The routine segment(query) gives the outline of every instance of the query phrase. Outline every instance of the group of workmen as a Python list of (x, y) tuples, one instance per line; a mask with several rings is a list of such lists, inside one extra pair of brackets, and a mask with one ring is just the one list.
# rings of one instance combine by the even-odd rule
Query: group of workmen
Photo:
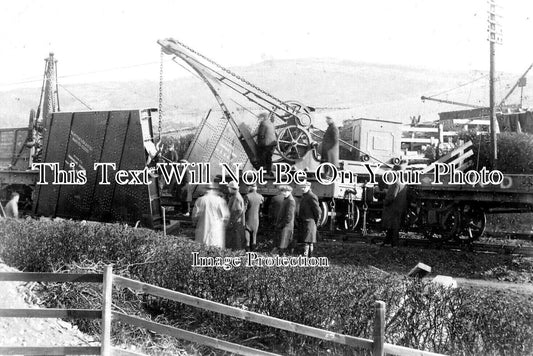
[[(205, 195), (197, 200), (193, 210), (192, 217), (197, 226), (195, 238), (198, 242), (215, 246), (253, 251), (256, 245), (261, 213), (265, 198), (257, 192), (257, 185), (248, 186), (248, 191), (243, 197), (239, 191), (239, 185), (233, 181), (228, 184), (228, 200), (223, 199), (214, 185), (209, 186)], [(292, 187), (287, 185), (278, 186), (279, 193), (269, 201), (269, 220), (264, 219), (275, 231), (279, 241), (273, 241), (276, 247), (273, 251), (283, 254), (294, 251), (297, 241), (305, 244), (303, 255), (310, 256), (313, 252), (317, 237), (317, 225), (321, 212), (317, 196), (311, 191), (311, 183), (307, 182), (300, 186), (302, 193), (298, 211), (296, 211), (296, 203), (292, 194)], [(382, 218), (382, 223), (386, 233), (384, 244), (397, 245), (399, 241), (399, 234), (407, 204), (407, 186), (399, 182), (390, 186), (385, 194)], [(259, 165), (269, 174), (272, 169), (272, 156), (277, 144), (277, 140), (274, 123), (274, 116), (262, 112), (258, 117), (260, 122), (257, 132), (257, 150)], [(321, 161), (330, 163), (337, 167), (339, 166), (339, 131), (331, 117), (325, 117), (328, 127), (323, 136), (321, 154)], [(300, 232), (295, 240), (294, 236), (296, 215), (300, 223), (296, 230)], [(396, 165), (393, 170), (401, 170), (403, 167)]]
[[(243, 197), (239, 191), (239, 185), (233, 180), (228, 186), (228, 197), (227, 201), (222, 198), (213, 184), (209, 186), (205, 194), (196, 201), (191, 218), (197, 224), (195, 240), (208, 245), (253, 251), (257, 243), (257, 236), (262, 208), (265, 203), (265, 198), (257, 192), (257, 186), (253, 185), (248, 187), (248, 191)], [(311, 191), (311, 183), (306, 182), (300, 186), (302, 193), (298, 211), (296, 211), (296, 203), (292, 193), (292, 187), (288, 185), (282, 185), (278, 186), (279, 194), (273, 197), (269, 203), (269, 224), (277, 232), (274, 251), (283, 254), (294, 251), (297, 240), (305, 244), (304, 255), (309, 257), (313, 252), (317, 234), (317, 224), (321, 213), (317, 196)], [(269, 175), (272, 171), (272, 157), (277, 144), (277, 139), (274, 122), (274, 116), (267, 113), (262, 113), (257, 116), (260, 121), (257, 131), (257, 146), (258, 166), (262, 167)], [(339, 131), (331, 117), (325, 117), (328, 124), (322, 143), (321, 157), (323, 162), (329, 162), (338, 167), (339, 153)], [(294, 236), (296, 215), (300, 224), (298, 236)]]
[[(228, 191), (228, 196), (227, 200), (222, 197), (215, 185), (209, 185), (204, 195), (197, 199), (193, 209), (192, 218), (196, 225), (195, 240), (203, 244), (234, 249), (245, 249), (249, 251), (254, 251), (257, 243), (257, 235), (260, 225), (262, 208), (265, 203), (265, 198), (257, 192), (257, 185), (251, 185), (247, 187), (248, 192), (243, 196), (237, 183), (233, 181), (227, 185)], [(311, 191), (311, 183), (306, 182), (300, 186), (302, 193), (298, 210), (296, 212), (296, 203), (292, 193), (292, 187), (287, 185), (279, 185), (279, 194), (273, 197), (269, 203), (269, 219), (263, 219), (275, 230), (277, 238), (274, 251), (282, 254), (293, 253), (298, 241), (305, 244), (304, 255), (309, 257), (313, 252), (313, 247), (316, 242), (317, 225), (320, 215), (320, 210), (317, 196)], [(295, 236), (295, 226), (296, 216), (298, 216), (300, 236)]]

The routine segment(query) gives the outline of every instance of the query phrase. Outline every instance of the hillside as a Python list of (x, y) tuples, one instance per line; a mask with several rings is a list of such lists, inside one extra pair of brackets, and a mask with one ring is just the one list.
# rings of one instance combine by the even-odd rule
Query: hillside
[[(238, 74), (283, 100), (296, 100), (318, 108), (318, 118), (327, 112), (339, 120), (351, 117), (367, 117), (407, 121), (411, 115), (422, 115), (422, 121), (436, 120), (438, 112), (461, 109), (461, 107), (431, 102), (421, 102), (420, 95), (429, 96), (444, 92), (439, 98), (482, 105), (488, 102), (488, 79), (479, 72), (447, 72), (434, 69), (342, 61), (331, 59), (303, 59), (266, 61), (251, 66), (232, 68)], [(93, 109), (111, 109), (158, 107), (158, 81), (142, 81), (68, 84), (64, 86)], [(191, 76), (164, 82), (165, 128), (193, 124), (211, 107), (216, 107), (216, 102), (204, 83)], [(29, 110), (37, 105), (40, 87), (0, 92), (0, 127), (25, 126), (27, 121)], [(60, 87), (60, 102), (62, 111), (88, 110), (87, 108)], [(498, 97), (502, 97), (517, 80), (518, 75), (501, 74), (496, 88)], [(508, 100), (516, 103), (519, 99), (519, 90)], [(469, 85), (465, 85), (456, 90), (450, 90), (478, 78), (482, 78)], [(530, 90), (526, 86), (525, 95)]]

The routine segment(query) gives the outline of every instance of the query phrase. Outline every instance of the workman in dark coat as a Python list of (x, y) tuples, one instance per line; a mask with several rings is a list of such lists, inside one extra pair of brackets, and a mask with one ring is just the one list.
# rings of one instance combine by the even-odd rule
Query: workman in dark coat
[[(328, 162), (332, 164), (336, 167), (340, 166), (339, 165), (339, 131), (332, 118), (327, 115), (326, 120), (328, 126), (327, 130), (326, 130), (322, 140), (321, 162)], [(333, 174), (330, 170), (327, 170), (329, 177)]]
[(257, 186), (254, 184), (249, 187), (249, 193), (244, 196), (245, 212), (245, 240), (246, 246), (245, 246), (248, 251), (254, 251), (256, 243), (260, 217), (260, 208), (264, 202), (264, 198), (261, 194), (257, 193)]
[(319, 219), (321, 211), (320, 210), (318, 198), (311, 190), (311, 183), (306, 182), (301, 186), (303, 193), (300, 203), (298, 215), (301, 223), (301, 230), (303, 234), (302, 238), (305, 243), (304, 256), (310, 258), (313, 252), (313, 247), (316, 242), (317, 228), (317, 223)]
[[(382, 245), (389, 244), (393, 246), (397, 246), (399, 242), (399, 233), (402, 222), (407, 206), (407, 186), (397, 180), (397, 182), (389, 186), (386, 193), (383, 204), (382, 219), (383, 228), (386, 230), (386, 237)], [(398, 165), (393, 166), (393, 171), (401, 171), (404, 166)]]
[(179, 160), (178, 153), (177, 153), (175, 144), (171, 144), (173, 143), (169, 144), (168, 150), (165, 152), (163, 156), (164, 156), (167, 162), (178, 162)]
[[(278, 194), (270, 198), (268, 204), (268, 210), (269, 226), (275, 230), (276, 225), (278, 217), (278, 213), (282, 203), (285, 197), (280, 191)], [(271, 239), (273, 243), (273, 246), (279, 246), (280, 240), (279, 235), (274, 231), (270, 230), (271, 237), (269, 235), (269, 240)]]
[(284, 198), (280, 206), (276, 223), (276, 227), (280, 233), (279, 232), (280, 238), (280, 252), (285, 254), (290, 244), (292, 247), (294, 225), (295, 209), (295, 201), (292, 195), (292, 186), (284, 185), (279, 187), (280, 190)]
[(229, 213), (230, 214), (228, 224), (226, 228), (226, 247), (234, 249), (243, 249), (244, 235), (245, 213), (244, 201), (239, 191), (239, 184), (232, 180), (228, 185), (229, 197), (228, 205)]
[(272, 169), (272, 158), (273, 152), (277, 144), (277, 140), (275, 131), (275, 127), (273, 121), (273, 117), (269, 119), (269, 115), (266, 113), (261, 113), (258, 117), (261, 121), (259, 125), (257, 135), (257, 152), (259, 161), (259, 165), (264, 168), (267, 173), (270, 174)]

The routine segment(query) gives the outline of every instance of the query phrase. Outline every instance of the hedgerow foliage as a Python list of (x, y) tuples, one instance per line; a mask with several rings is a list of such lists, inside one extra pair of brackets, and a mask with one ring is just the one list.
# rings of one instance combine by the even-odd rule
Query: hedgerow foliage
[[(6, 263), (27, 271), (52, 271), (65, 270), (75, 265), (91, 266), (98, 271), (104, 263), (113, 263), (116, 273), (163, 287), (271, 316), (354, 336), (372, 338), (373, 306), (376, 300), (385, 301), (387, 306), (386, 325), (386, 342), (451, 355), (529, 355), (533, 349), (533, 313), (531, 300), (525, 301), (518, 296), (486, 290), (448, 289), (395, 275), (384, 276), (369, 270), (351, 266), (322, 268), (237, 268), (227, 271), (219, 268), (191, 268), (192, 252), (198, 252), (203, 256), (235, 256), (237, 252), (202, 246), (183, 238), (165, 237), (156, 232), (119, 225), (84, 224), (68, 221), (39, 221), (28, 219), (23, 221), (3, 220), (0, 226), (0, 254)], [(115, 294), (114, 306), (133, 314), (149, 315), (159, 321), (245, 345), (286, 354), (350, 354), (349, 349), (321, 340), (305, 337), (176, 303), (142, 296), (123, 290)], [(62, 284), (46, 288), (48, 306), (99, 308), (99, 286), (90, 285)], [(123, 340), (124, 331), (115, 333), (116, 340)], [(85, 323), (85, 329), (95, 328), (97, 324)], [(82, 288), (94, 288), (90, 293)]]
[[(497, 136), (498, 162), (497, 169), (504, 173), (513, 174), (533, 174), (533, 135), (525, 133), (507, 132), (501, 132)], [(472, 157), (474, 164), (473, 169), (480, 169), (483, 167), (494, 170), (491, 158), (492, 147), (490, 135), (477, 135), (475, 131), (466, 131), (459, 134), (459, 138), (468, 141), (473, 141), (472, 149), (474, 153)]]

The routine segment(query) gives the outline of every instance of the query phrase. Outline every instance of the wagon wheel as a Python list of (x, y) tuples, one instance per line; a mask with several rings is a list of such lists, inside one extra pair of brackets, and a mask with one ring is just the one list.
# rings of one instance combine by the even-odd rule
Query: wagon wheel
[(420, 217), (421, 207), (416, 204), (410, 203), (412, 204), (409, 204), (405, 213), (402, 223), (402, 227), (403, 227), (405, 231), (407, 231), (412, 227), (416, 225), (419, 225), (420, 221)]
[(353, 201), (348, 203), (348, 207), (349, 207), (348, 211), (344, 217), (344, 229), (347, 230), (355, 230), (356, 226), (357, 226), (360, 218), (360, 211), (358, 206)]
[(294, 162), (304, 157), (304, 156), (310, 148), (311, 142), (308, 133), (298, 126), (290, 126), (282, 128), (278, 136), (277, 149), (279, 155), (286, 160)]
[(413, 209), (416, 213), (413, 214), (412, 212), (408, 211), (406, 215), (406, 220), (414, 220), (414, 223), (418, 231), (427, 239), (433, 242), (442, 242), (444, 239), (441, 234), (441, 230), (440, 226), (435, 226), (435, 224), (430, 222), (433, 219), (430, 219), (430, 215), (436, 215), (438, 210), (442, 208), (440, 204), (436, 202), (430, 201), (422, 201)]
[(317, 223), (317, 227), (321, 227), (325, 226), (328, 220), (329, 214), (329, 208), (327, 202), (323, 201), (320, 201), (320, 215)]
[(463, 234), (459, 234), (455, 237), (457, 241), (461, 242), (465, 242), (469, 243), (478, 240), (483, 234), (485, 230), (486, 224), (486, 215), (482, 209), (475, 207), (465, 206), (463, 210), (462, 218)]
[(282, 121), (287, 122), (292, 116), (295, 120), (290, 124), (295, 124), (303, 126), (308, 127), (312, 124), (312, 120), (309, 114), (310, 112), (309, 108), (300, 102), (293, 100), (285, 101), (282, 105), (286, 111), (280, 109), (275, 107), (271, 110), (269, 115), (269, 119), (273, 118), (272, 117), (281, 119)]
[(446, 241), (452, 238), (454, 238), (460, 234), (461, 218), (461, 214), (458, 208), (452, 208), (447, 211), (443, 213), (443, 217), (441, 221), (440, 226), (442, 230), (441, 234), (442, 236), (442, 240)]

